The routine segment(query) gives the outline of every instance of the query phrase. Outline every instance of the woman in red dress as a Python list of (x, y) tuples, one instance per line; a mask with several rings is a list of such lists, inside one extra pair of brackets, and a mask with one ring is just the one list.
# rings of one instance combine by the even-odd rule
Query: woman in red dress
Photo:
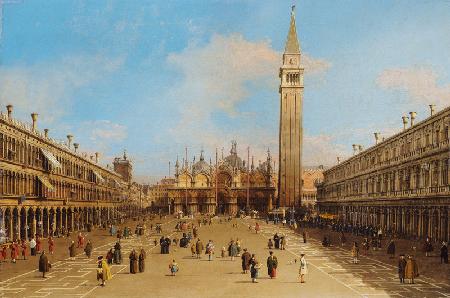
[(22, 240), (21, 246), (23, 259), (26, 260), (27, 252), (27, 244), (25, 240)]
[(48, 238), (48, 242), (49, 250), (50, 254), (53, 254), (54, 252), (54, 246), (55, 246), (53, 238), (51, 236)]
[(11, 254), (10, 252), (11, 260), (14, 263), (16, 263), (16, 254), (17, 256), (16, 249), (16, 245), (14, 241), (10, 246)]
[(2, 261), (6, 261), (7, 255), (7, 247), (5, 244), (2, 248), (2, 249), (1, 253)]

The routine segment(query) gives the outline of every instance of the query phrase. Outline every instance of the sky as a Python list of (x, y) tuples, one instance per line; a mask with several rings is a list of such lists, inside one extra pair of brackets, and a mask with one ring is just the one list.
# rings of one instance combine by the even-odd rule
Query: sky
[(216, 148), (227, 156), (232, 140), (237, 140), (240, 156), (246, 156), (247, 146), (256, 161), (264, 161), (267, 149), (276, 157), (278, 153), (279, 83), (278, 73), (289, 26), (291, 5), (295, 4), (296, 24), (302, 52), (302, 62), (305, 68), (303, 161), (306, 166), (335, 165), (337, 156), (344, 158), (352, 155), (352, 144), (362, 144), (366, 149), (374, 144), (373, 132), (380, 132), (383, 137), (389, 137), (402, 129), (401, 116), (415, 110), (419, 121), (429, 116), (428, 105), (435, 104), (438, 111), (450, 105), (450, 0), (384, 0), (374, 1), (348, 0), (256, 1), (131, 0), (127, 1), (41, 0), (0, 0), (2, 11), (0, 46), (0, 110), (5, 112), (5, 104), (14, 104), (14, 117), (31, 123), (30, 113), (38, 112), (38, 129), (49, 128), (52, 138), (63, 140), (68, 133), (74, 135), (81, 151), (101, 153), (102, 164), (110, 163), (125, 150), (134, 164), (134, 175), (139, 182), (152, 182), (169, 174), (178, 155), (181, 161), (187, 146), (190, 161), (204, 149), (206, 158), (214, 161)]

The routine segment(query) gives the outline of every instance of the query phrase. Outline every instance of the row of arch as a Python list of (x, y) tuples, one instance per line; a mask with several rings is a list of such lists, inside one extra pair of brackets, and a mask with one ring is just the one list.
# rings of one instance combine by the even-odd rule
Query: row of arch
[(88, 225), (95, 227), (99, 227), (124, 217), (131, 217), (137, 215), (139, 209), (135, 206), (117, 207), (58, 207), (46, 206), (42, 207), (28, 206), (6, 206), (0, 208), (0, 236), (6, 238), (6, 241), (28, 239), (37, 235), (44, 237), (53, 236), (55, 233), (62, 234), (86, 229)]

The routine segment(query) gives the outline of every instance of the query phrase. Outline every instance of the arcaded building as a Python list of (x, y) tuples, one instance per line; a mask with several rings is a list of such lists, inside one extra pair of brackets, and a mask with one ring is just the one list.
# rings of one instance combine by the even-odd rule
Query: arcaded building
[(0, 233), (9, 240), (27, 238), (37, 234), (47, 236), (51, 230), (77, 230), (88, 224), (99, 225), (118, 216), (135, 213), (138, 208), (136, 195), (130, 185), (131, 181), (131, 165), (126, 156), (114, 160), (114, 167), (119, 173), (111, 167), (103, 167), (98, 162), (98, 152), (90, 156), (78, 152), (79, 144), (72, 143), (73, 139), (72, 135), (67, 135), (67, 142), (61, 143), (50, 138), (47, 129), (42, 132), (37, 130), (37, 114), (32, 114), (32, 124), (27, 124), (14, 119), (12, 115), (13, 108), (10, 104), (7, 108), (7, 114), (0, 113)]
[(266, 161), (255, 167), (253, 160), (247, 162), (238, 155), (236, 142), (232, 142), (232, 146), (229, 155), (218, 160), (217, 164), (205, 161), (202, 151), (198, 160), (190, 165), (185, 159), (181, 164), (177, 161), (175, 167), (175, 185), (167, 189), (169, 202), (172, 206), (171, 210), (176, 213), (181, 211), (185, 214), (194, 214), (198, 213), (209, 214), (224, 214), (235, 215), (240, 210), (255, 210), (265, 213), (272, 209), (272, 205), (275, 199), (276, 185), (273, 169), (272, 158), (268, 151)]
[(419, 123), (415, 123), (416, 113), (411, 112), (409, 117), (403, 117), (404, 131), (386, 139), (381, 139), (379, 134), (375, 134), (376, 144), (366, 150), (359, 152), (354, 144), (355, 155), (349, 159), (335, 166), (324, 172), (324, 181), (318, 188), (318, 203), (320, 211), (334, 213), (339, 219), (356, 224), (380, 226), (406, 236), (424, 237), (429, 236), (436, 240), (450, 240), (450, 190), (449, 169), (450, 147), (449, 139), (450, 113), (450, 106), (436, 114), (431, 104), (429, 117)]

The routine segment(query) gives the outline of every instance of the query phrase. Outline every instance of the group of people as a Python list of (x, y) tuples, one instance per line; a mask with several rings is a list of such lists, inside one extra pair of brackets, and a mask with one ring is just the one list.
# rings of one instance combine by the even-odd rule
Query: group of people
[(142, 248), (142, 246), (138, 254), (134, 248), (130, 253), (129, 257), (130, 263), (130, 273), (133, 274), (140, 273), (144, 272), (145, 268), (146, 251)]
[(274, 247), (275, 249), (286, 250), (287, 240), (286, 236), (281, 235), (281, 236), (276, 233), (275, 234), (273, 237), (273, 242), (272, 239), (269, 239), (268, 243), (268, 247), (270, 250)]
[[(9, 256), (12, 263), (16, 263), (17, 259), (23, 258), (23, 261), (27, 259), (28, 255), (35, 256), (42, 251), (43, 246), (42, 242), (42, 238), (37, 235), (36, 234), (36, 238), (32, 237), (28, 243), (24, 238), (20, 242), (16, 240), (9, 244), (5, 244), (0, 247), (0, 261), (5, 263), (8, 259), (8, 248), (10, 251)], [(53, 237), (49, 235), (48, 240), (48, 249), (51, 255), (52, 253), (53, 255), (55, 246)]]

